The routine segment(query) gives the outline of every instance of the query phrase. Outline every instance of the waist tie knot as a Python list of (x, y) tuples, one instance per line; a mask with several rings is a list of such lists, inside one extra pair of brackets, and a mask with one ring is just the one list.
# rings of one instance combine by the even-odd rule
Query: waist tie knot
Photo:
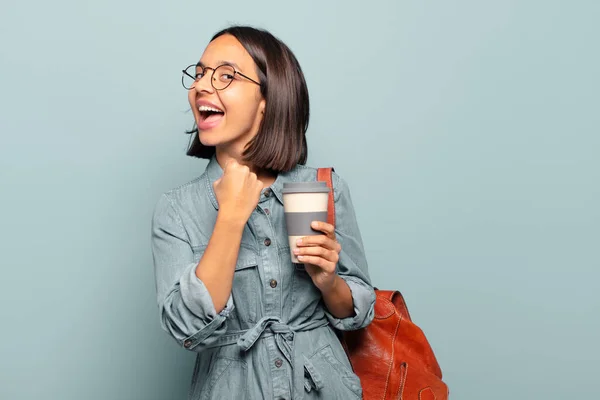
[(293, 329), (289, 325), (282, 323), (280, 319), (276, 317), (264, 317), (252, 328), (245, 333), (238, 339), (237, 343), (243, 351), (248, 351), (265, 332), (268, 329), (275, 337), (275, 341), (278, 348), (293, 368), (293, 353), (295, 333)]

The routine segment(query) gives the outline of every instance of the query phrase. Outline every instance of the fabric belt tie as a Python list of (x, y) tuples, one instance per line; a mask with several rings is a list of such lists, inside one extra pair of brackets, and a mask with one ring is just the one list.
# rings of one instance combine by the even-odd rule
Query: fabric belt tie
[(289, 325), (283, 324), (279, 318), (275, 317), (263, 317), (256, 325), (241, 336), (237, 342), (237, 343), (243, 351), (248, 351), (264, 333), (268, 327), (270, 332), (274, 334), (276, 345), (293, 368), (293, 353), (295, 333), (293, 329)]
[(294, 344), (296, 332), (306, 331), (329, 325), (329, 323), (326, 319), (313, 321), (307, 324), (294, 327), (283, 323), (279, 317), (267, 316), (258, 321), (255, 326), (248, 330), (227, 333), (220, 338), (213, 344), (208, 347), (219, 347), (236, 344), (245, 352), (249, 351), (259, 339), (274, 336), (277, 347), (289, 363), (294, 373), (294, 381), (299, 382), (304, 381), (304, 389), (309, 392), (313, 389), (318, 391), (324, 387), (322, 376), (306, 356), (298, 357), (294, 357)]

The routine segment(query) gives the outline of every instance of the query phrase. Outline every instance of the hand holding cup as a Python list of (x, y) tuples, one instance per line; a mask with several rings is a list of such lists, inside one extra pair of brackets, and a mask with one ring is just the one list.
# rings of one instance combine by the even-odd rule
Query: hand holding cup
[(324, 233), (320, 235), (307, 236), (297, 240), (297, 248), (293, 251), (299, 261), (305, 264), (307, 272), (317, 287), (323, 292), (330, 291), (335, 282), (337, 264), (339, 260), (339, 254), (342, 248), (336, 239), (334, 226), (325, 222), (317, 221), (313, 221), (312, 226), (314, 229)]
[(291, 261), (295, 263), (305, 263), (307, 271), (315, 284), (321, 291), (330, 289), (335, 281), (337, 263), (341, 246), (336, 241), (334, 226), (327, 223), (328, 201), (330, 191), (325, 182), (294, 182), (284, 184), (283, 192), (284, 208), (290, 248)]

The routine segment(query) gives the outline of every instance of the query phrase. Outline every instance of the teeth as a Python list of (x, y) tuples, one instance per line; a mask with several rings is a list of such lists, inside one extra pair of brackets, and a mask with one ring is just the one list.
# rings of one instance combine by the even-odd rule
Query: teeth
[(222, 113), (222, 111), (218, 109), (212, 107), (206, 106), (202, 105), (204, 106), (201, 106), (197, 109), (201, 112), (215, 112)]

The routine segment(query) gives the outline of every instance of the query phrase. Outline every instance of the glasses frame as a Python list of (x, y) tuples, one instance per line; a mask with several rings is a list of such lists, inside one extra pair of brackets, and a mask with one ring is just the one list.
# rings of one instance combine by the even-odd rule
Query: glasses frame
[[(249, 77), (242, 73), (236, 70), (232, 65), (228, 64), (222, 64), (214, 68), (210, 67), (204, 67), (200, 65), (196, 64), (192, 64), (182, 70), (182, 83), (183, 87), (187, 90), (193, 90), (194, 86), (201, 78), (197, 78), (189, 74), (187, 71), (190, 67), (201, 68), (203, 76), (206, 75), (206, 70), (208, 69), (212, 70), (210, 78), (211, 85), (215, 90), (219, 91), (227, 89), (235, 79), (235, 75), (239, 75), (256, 84), (262, 87), (262, 84)], [(214, 74), (217, 69), (224, 66), (230, 67), (234, 72), (234, 78), (224, 87), (219, 89), (215, 87), (214, 82)], [(191, 78), (194, 82), (190, 88), (186, 87), (184, 80), (186, 75)]]

